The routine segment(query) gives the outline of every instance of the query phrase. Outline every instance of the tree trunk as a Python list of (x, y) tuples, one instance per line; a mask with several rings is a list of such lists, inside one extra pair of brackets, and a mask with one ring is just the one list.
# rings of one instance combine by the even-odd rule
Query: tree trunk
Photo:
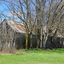
[(39, 48), (39, 46), (40, 40), (38, 38), (37, 43), (37, 48)]
[(35, 48), (39, 48), (40, 41), (39, 36), (36, 36), (37, 43), (37, 47)]
[(13, 54), (15, 53), (15, 49), (14, 45), (13, 40), (11, 40), (10, 45), (10, 53), (14, 53)]
[(46, 43), (48, 38), (48, 33), (47, 35), (45, 34), (44, 33), (44, 37), (43, 40), (44, 38), (43, 43), (43, 49), (47, 48), (46, 47)]
[(41, 45), (43, 45), (42, 40), (42, 29), (41, 27), (40, 38), (40, 48), (44, 47)]
[(29, 38), (28, 33), (26, 33), (26, 49), (28, 49), (28, 42)]
[(1, 50), (2, 52), (4, 44), (2, 42)]
[(30, 33), (30, 48), (32, 48), (32, 33)]

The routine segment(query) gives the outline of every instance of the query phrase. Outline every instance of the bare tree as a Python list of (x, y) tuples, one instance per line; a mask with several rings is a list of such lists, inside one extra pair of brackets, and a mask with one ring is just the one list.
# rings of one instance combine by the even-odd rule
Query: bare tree
[[(41, 0), (39, 1), (39, 0), (36, 0), (36, 2), (37, 4), (36, 4), (37, 7), (36, 7), (36, 11), (37, 13), (36, 13), (36, 18), (37, 18), (38, 25), (37, 26), (39, 25), (39, 31), (40, 31), (40, 34), (39, 35), (41, 34), (41, 36), (40, 36), (40, 43), (41, 45), (40, 46), (41, 49), (42, 47), (45, 48), (46, 47), (46, 43), (49, 35), (51, 35), (52, 31), (56, 29), (55, 33), (54, 34), (53, 37), (55, 37), (58, 30), (59, 25), (58, 24), (60, 24), (61, 25), (60, 23), (63, 23), (61, 19), (62, 17), (64, 17), (63, 15), (64, 15), (63, 10), (64, 10), (63, 6), (64, 7), (63, 1), (62, 0), (58, 0), (56, 1), (56, 0), (43, 0), (43, 1)], [(42, 33), (43, 33), (44, 37), (43, 37), (43, 46), (42, 46)], [(41, 30), (44, 29), (44, 28), (41, 28), (44, 27), (44, 25), (47, 27), (45, 28), (46, 30)], [(62, 25), (62, 26), (64, 26)], [(61, 28), (62, 29), (62, 28)]]
[[(64, 23), (64, 21), (63, 23), (64, 19), (63, 20), (64, 16), (64, 12), (63, 14), (64, 8), (64, 3), (63, 5), (64, 1), (64, 0), (33, 0), (35, 1), (31, 0), (9, 0), (11, 1), (7, 0), (1, 0), (4, 1), (6, 6), (8, 7), (9, 11), (13, 11), (13, 18), (14, 20), (14, 15), (19, 19), (25, 24), (26, 32), (25, 37), (26, 35), (26, 50), (28, 47), (29, 37), (32, 38), (32, 34), (35, 33), (35, 35), (39, 35), (37, 37), (37, 47), (38, 49), (40, 43), (40, 48), (45, 48), (46, 47), (46, 43), (49, 35), (51, 35), (52, 31), (55, 30), (55, 32), (53, 36), (54, 38), (56, 35), (57, 31), (59, 31), (63, 36), (64, 32), (63, 34), (64, 28), (63, 29)], [(32, 41), (31, 39), (30, 46), (31, 48), (32, 46)]]

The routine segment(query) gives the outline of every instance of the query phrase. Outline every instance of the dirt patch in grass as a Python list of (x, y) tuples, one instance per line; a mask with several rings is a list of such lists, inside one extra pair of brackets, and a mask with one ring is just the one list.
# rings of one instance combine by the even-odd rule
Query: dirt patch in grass
[(19, 54), (30, 55), (24, 51), (16, 51), (15, 54)]
[(0, 52), (0, 55), (11, 55), (13, 53), (8, 53)]
[(0, 55), (11, 55), (20, 54), (29, 55), (29, 54), (23, 51), (15, 51), (15, 53), (4, 52), (0, 52)]

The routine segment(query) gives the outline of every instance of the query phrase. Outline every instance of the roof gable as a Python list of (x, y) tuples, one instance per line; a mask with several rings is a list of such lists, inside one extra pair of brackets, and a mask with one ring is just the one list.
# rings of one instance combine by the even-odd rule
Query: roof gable
[(23, 23), (14, 21), (8, 20), (3, 20), (15, 31), (21, 33), (26, 33), (25, 26)]

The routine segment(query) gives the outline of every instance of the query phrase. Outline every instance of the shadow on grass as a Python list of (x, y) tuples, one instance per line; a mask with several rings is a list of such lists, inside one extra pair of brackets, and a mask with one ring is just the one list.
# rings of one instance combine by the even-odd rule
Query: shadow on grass
[(49, 50), (49, 52), (53, 52), (60, 53), (64, 53), (64, 48), (59, 48), (57, 49)]
[(21, 51), (23, 51), (27, 53), (64, 53), (64, 48), (57, 48), (59, 49), (54, 49), (50, 50), (49, 48), (49, 50), (37, 49), (28, 49), (30, 50), (26, 49), (22, 49)]

